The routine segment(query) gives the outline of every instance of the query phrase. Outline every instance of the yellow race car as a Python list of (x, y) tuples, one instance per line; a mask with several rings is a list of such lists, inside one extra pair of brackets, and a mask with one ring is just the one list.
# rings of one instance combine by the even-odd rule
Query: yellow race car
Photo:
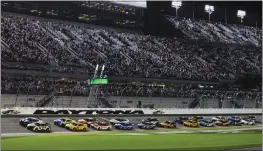
[(64, 127), (67, 125), (65, 124), (69, 124), (75, 122), (76, 122), (76, 121), (70, 118), (62, 118), (54, 120), (54, 125), (61, 126), (59, 127)]
[(87, 128), (88, 130), (87, 124), (83, 124), (79, 122), (72, 122), (74, 123), (66, 124), (65, 128), (72, 131), (87, 131)]
[(166, 128), (176, 128), (176, 123), (171, 121), (166, 121), (164, 122), (160, 122), (158, 126)]
[(183, 124), (184, 126), (189, 127), (199, 127), (199, 123), (197, 121), (189, 120), (187, 122), (186, 120)]

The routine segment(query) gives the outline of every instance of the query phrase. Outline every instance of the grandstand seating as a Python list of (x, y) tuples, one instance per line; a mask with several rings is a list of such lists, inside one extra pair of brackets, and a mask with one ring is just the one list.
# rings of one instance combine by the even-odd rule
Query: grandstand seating
[[(221, 43), (195, 43), (186, 39), (157, 37), (138, 33), (122, 32), (115, 29), (102, 29), (76, 24), (52, 21), (46, 19), (34, 18), (5, 13), (2, 16), (1, 44), (2, 48), (1, 52), (2, 68), (9, 69), (15, 69), (82, 74), (92, 75), (96, 64), (106, 64), (105, 74), (112, 76), (118, 76), (152, 78), (172, 78), (178, 80), (200, 80), (217, 81), (221, 79), (233, 80), (237, 73), (244, 72), (261, 73), (262, 53), (261, 49), (262, 43), (261, 29), (243, 26), (229, 25), (218, 23), (210, 23), (203, 21), (194, 21), (167, 17), (172, 23), (191, 39), (216, 41)], [(205, 107), (222, 108), (245, 107), (252, 108), (261, 106), (262, 93), (258, 91), (203, 89), (196, 89), (185, 86), (167, 85), (163, 86), (144, 84), (130, 84), (112, 81), (109, 85), (100, 87), (100, 97), (97, 101), (104, 107), (137, 107), (138, 101), (142, 101), (142, 107), (174, 107), (179, 108), (194, 107), (207, 108)], [(87, 97), (91, 89), (85, 80), (74, 80), (29, 76), (2, 76), (1, 83), (2, 93), (9, 93), (1, 97), (4, 106), (28, 106), (83, 107), (96, 105), (91, 102), (87, 104)]]

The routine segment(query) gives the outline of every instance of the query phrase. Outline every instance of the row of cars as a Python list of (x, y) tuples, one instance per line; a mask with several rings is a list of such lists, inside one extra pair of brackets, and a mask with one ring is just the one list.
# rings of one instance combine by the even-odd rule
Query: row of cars
[[(221, 126), (226, 126), (230, 125), (239, 126), (244, 124), (247, 125), (253, 125), (257, 122), (254, 116), (247, 116), (242, 118), (237, 116), (230, 116), (226, 118), (221, 116), (214, 117), (209, 119), (199, 116), (195, 116), (191, 118), (185, 117), (179, 117), (171, 121), (161, 121), (156, 118), (147, 118), (142, 120), (141, 123), (137, 124), (137, 128), (142, 129), (155, 129), (156, 127), (171, 128), (176, 128), (177, 124), (181, 124), (187, 127), (197, 127), (202, 126), (206, 127)], [(99, 121), (95, 118), (90, 118), (80, 119), (76, 121), (70, 118), (62, 118), (54, 120), (54, 125), (65, 128), (65, 129), (73, 131), (86, 131), (90, 128), (96, 130), (112, 130), (113, 127), (120, 130), (131, 130), (135, 128), (135, 124), (132, 124), (128, 119), (120, 118), (112, 119), (106, 122)], [(37, 132), (51, 132), (51, 124), (45, 122), (38, 118), (30, 117), (23, 119), (21, 119), (19, 123), (23, 126), (30, 130)]]

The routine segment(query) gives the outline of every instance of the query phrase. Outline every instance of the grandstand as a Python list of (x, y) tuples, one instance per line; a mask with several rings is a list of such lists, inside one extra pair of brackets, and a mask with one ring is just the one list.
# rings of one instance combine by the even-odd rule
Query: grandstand
[[(108, 107), (169, 108), (262, 108), (262, 100), (261, 85), (243, 89), (242, 84), (236, 82), (239, 76), (248, 73), (257, 76), (261, 76), (262, 60), (262, 29), (243, 25), (233, 25), (216, 22), (210, 22), (202, 20), (194, 20), (162, 15), (173, 26), (174, 30), (183, 33), (184, 37), (166, 37), (147, 35), (137, 29), (142, 25), (139, 12), (147, 8), (139, 8), (123, 5), (99, 2), (81, 3), (74, 4), (75, 8), (80, 8), (81, 17), (77, 15), (61, 19), (58, 12), (49, 9), (47, 4), (42, 4), (15, 2), (9, 2), (5, 2), (1, 18), (2, 23), (1, 30), (1, 56), (2, 75), (1, 79), (2, 97), (2, 106), (7, 107), (17, 106), (56, 107)], [(109, 76), (109, 84), (100, 86), (96, 94), (96, 98), (90, 101), (91, 87), (87, 81), (93, 77), (96, 65), (105, 65), (104, 75)], [(94, 10), (100, 4), (97, 14), (90, 14), (81, 12), (83, 7)], [(125, 13), (117, 14), (125, 8)], [(31, 5), (39, 6), (32, 10)], [(106, 25), (107, 21), (113, 23)], [(45, 10), (47, 16), (43, 16)], [(87, 19), (83, 22), (83, 16)], [(64, 12), (68, 10), (65, 6)], [(49, 16), (50, 11), (53, 17)], [(106, 13), (111, 14), (105, 17)]]

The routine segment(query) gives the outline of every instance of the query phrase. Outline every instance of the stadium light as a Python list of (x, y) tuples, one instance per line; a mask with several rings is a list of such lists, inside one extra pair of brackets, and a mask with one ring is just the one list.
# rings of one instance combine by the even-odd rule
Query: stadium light
[(210, 21), (210, 16), (214, 11), (214, 6), (209, 5), (205, 5), (205, 13), (206, 11), (209, 15), (209, 23)]
[(182, 6), (182, 2), (180, 1), (173, 1), (172, 3), (172, 7), (176, 8), (176, 18), (177, 16), (177, 10)]
[(241, 18), (241, 25), (243, 21), (243, 19), (246, 15), (246, 11), (240, 10), (238, 10), (237, 14), (238, 15), (236, 16)]

